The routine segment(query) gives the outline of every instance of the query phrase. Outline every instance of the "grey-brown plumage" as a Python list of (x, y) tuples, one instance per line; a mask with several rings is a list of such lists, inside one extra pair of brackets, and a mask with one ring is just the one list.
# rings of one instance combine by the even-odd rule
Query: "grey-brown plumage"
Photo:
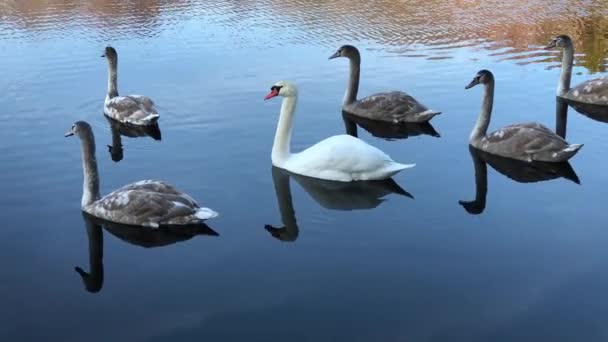
[(560, 48), (563, 50), (562, 61), (562, 67), (557, 89), (557, 96), (561, 97), (569, 101), (573, 101), (588, 104), (603, 106), (608, 106), (608, 76), (598, 78), (586, 81), (574, 87), (570, 87), (574, 56), (574, 48), (570, 37), (566, 35), (559, 35), (552, 39), (546, 49)]
[(201, 208), (191, 197), (183, 193), (172, 186), (161, 181), (147, 180), (127, 185), (105, 196), (93, 204), (86, 207), (85, 210), (92, 215), (114, 222), (131, 225), (138, 225), (154, 227), (161, 225), (184, 225), (191, 224), (201, 221), (199, 217)]
[(119, 96), (117, 86), (117, 68), (118, 58), (116, 50), (112, 46), (107, 46), (102, 57), (106, 58), (108, 62), (108, 75), (107, 94), (104, 103), (104, 114), (113, 119), (123, 123), (130, 123), (136, 125), (150, 125), (157, 122), (159, 115), (152, 100), (148, 97), (141, 95), (135, 95)]
[(155, 227), (162, 225), (185, 225), (194, 224), (213, 217), (218, 216), (216, 212), (208, 208), (200, 207), (193, 198), (170, 185), (161, 181), (145, 180), (127, 185), (101, 198), (99, 194), (99, 179), (96, 165), (94, 136), (90, 125), (82, 120), (74, 124), (65, 136), (77, 135), (81, 139), (83, 147), (83, 159), (84, 179), (83, 194), (81, 206), (84, 211), (94, 216), (110, 221), (124, 224), (140, 226)]
[(586, 81), (572, 88), (562, 96), (564, 98), (568, 100), (589, 104), (605, 106), (608, 106), (608, 76), (602, 77)]
[(393, 91), (374, 94), (364, 98), (357, 100), (357, 95), (359, 86), (360, 70), (360, 54), (357, 48), (351, 45), (344, 45), (337, 50), (330, 58), (345, 57), (349, 59), (350, 63), (350, 75), (343, 103), (343, 110), (349, 113), (370, 119), (394, 123), (407, 122), (427, 122), (436, 115), (442, 113), (430, 109), (406, 93), (401, 91)]
[(505, 157), (526, 161), (563, 162), (574, 156), (583, 145), (579, 144), (569, 144), (562, 138), (546, 127), (538, 123), (531, 122), (515, 124), (501, 128), (489, 134), (486, 134), (489, 124), (493, 104), (494, 88), (494, 76), (489, 70), (481, 70), (464, 89), (468, 89), (478, 84), (484, 84), (484, 94), (481, 112), (469, 139), (469, 143), (476, 148), (489, 153)]
[(146, 248), (152, 248), (161, 247), (192, 239), (193, 237), (201, 235), (212, 236), (219, 236), (219, 234), (206, 224), (202, 222), (188, 225), (167, 225), (157, 228), (152, 228), (122, 224), (106, 220), (86, 214), (89, 220), (102, 227), (108, 232), (119, 239), (130, 244)]

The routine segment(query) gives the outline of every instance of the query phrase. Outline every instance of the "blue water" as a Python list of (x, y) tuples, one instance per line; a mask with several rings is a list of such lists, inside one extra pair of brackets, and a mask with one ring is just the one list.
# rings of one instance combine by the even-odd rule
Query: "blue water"
[[(0, 340), (134, 341), (597, 341), (605, 339), (608, 302), (603, 294), (608, 284), (604, 195), (608, 180), (605, 170), (606, 126), (569, 110), (567, 141), (586, 144), (571, 163), (581, 185), (564, 178), (521, 184), (488, 167), (485, 210), (477, 215), (468, 214), (457, 201), (475, 199), (475, 168), (466, 142), (481, 105), (481, 88), (463, 89), (479, 69), (491, 69), (497, 78), (492, 128), (523, 121), (536, 121), (555, 128), (555, 89), (559, 72), (557, 54), (539, 50), (557, 31), (548, 23), (554, 14), (567, 30), (579, 33), (579, 22), (590, 22), (595, 31), (583, 30), (573, 84), (595, 76), (605, 68), (605, 50), (589, 50), (587, 40), (601, 41), (606, 27), (600, 1), (580, 2), (578, 11), (553, 14), (552, 9), (515, 11), (511, 6), (498, 7), (496, 16), (461, 5), (449, 19), (441, 16), (446, 5), (403, 3), (404, 11), (388, 0), (367, 8), (362, 2), (258, 1), (246, 4), (229, 2), (108, 1), (86, 4), (76, 1), (22, 4), (10, 1), (0, 2), (0, 59), (3, 63), (0, 104), (0, 221), (0, 258), (3, 271)], [(359, 137), (389, 153), (397, 161), (418, 164), (393, 179), (414, 198), (389, 193), (380, 202), (372, 190), (327, 190), (272, 169), (269, 156), (281, 101), (262, 101), (270, 86), (280, 79), (292, 79), (301, 89), (291, 149), (300, 150), (326, 137), (346, 131), (340, 108), (348, 71), (347, 60), (326, 60), (340, 45), (356, 43), (363, 55), (360, 95), (391, 89), (405, 90), (430, 107), (444, 112), (431, 122), (440, 137), (425, 135), (387, 141), (358, 128)], [(187, 238), (159, 237), (164, 246), (144, 247), (86, 222), (81, 213), (82, 174), (78, 141), (62, 136), (75, 120), (87, 120), (95, 130), (102, 194), (139, 179), (162, 179), (182, 189), (222, 216), (207, 223), (220, 236), (202, 235)], [(162, 139), (122, 137), (123, 160), (113, 161), (106, 145), (112, 145), (112, 132), (101, 112), (106, 82), (106, 61), (98, 56), (109, 43), (119, 52), (119, 92), (148, 94), (159, 105)], [(87, 291), (74, 267), (90, 272), (89, 256), (97, 268), (102, 245), (103, 280), (94, 293)], [(540, 28), (527, 46), (499, 34), (525, 24)], [(276, 239), (264, 226), (284, 228)], [(513, 17), (514, 25), (506, 25), (499, 13)], [(434, 26), (424, 14), (438, 16)]]

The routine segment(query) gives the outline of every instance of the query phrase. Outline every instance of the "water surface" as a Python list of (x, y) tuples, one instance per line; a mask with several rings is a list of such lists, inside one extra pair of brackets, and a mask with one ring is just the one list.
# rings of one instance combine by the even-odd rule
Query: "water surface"
[[(608, 10), (602, 0), (456, 1), (196, 1), (0, 1), (0, 59), (3, 63), (0, 104), (1, 231), (0, 254), (3, 272), (0, 340), (123, 341), (596, 341), (606, 339), (608, 264), (605, 198), (608, 176), (605, 171), (606, 125), (569, 110), (566, 138), (586, 145), (572, 161), (570, 170), (523, 169), (469, 153), (467, 139), (480, 108), (481, 90), (463, 88), (480, 68), (492, 69), (497, 81), (492, 127), (532, 120), (556, 128), (555, 90), (559, 71), (559, 52), (541, 50), (552, 36), (566, 32), (574, 39), (577, 55), (573, 84), (601, 74), (608, 64)], [(137, 179), (165, 179), (222, 214), (208, 224), (210, 231), (145, 235), (92, 223), (80, 211), (82, 176), (78, 141), (62, 137), (75, 120), (88, 120), (96, 133), (102, 194)], [(403, 162), (418, 164), (393, 179), (408, 196), (392, 187), (337, 188), (272, 169), (269, 157), (280, 101), (262, 101), (270, 86), (279, 79), (293, 79), (301, 89), (292, 149), (296, 151), (328, 136), (356, 129), (358, 136)], [(326, 60), (339, 45), (356, 43), (363, 55), (360, 95), (391, 89), (403, 89), (444, 114), (433, 119), (432, 126), (398, 131), (345, 121), (339, 109), (349, 69), (346, 60)], [(111, 126), (101, 113), (106, 81), (106, 61), (98, 57), (108, 43), (119, 51), (119, 92), (145, 94), (156, 100), (161, 113), (159, 132), (130, 132)]]

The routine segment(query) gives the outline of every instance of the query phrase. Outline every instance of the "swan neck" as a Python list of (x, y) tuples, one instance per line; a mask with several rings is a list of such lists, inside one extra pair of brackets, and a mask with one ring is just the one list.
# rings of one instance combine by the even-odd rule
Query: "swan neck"
[(115, 97), (118, 96), (117, 83), (117, 59), (108, 59), (108, 70), (107, 93), (107, 97), (110, 99)]
[(297, 96), (285, 97), (282, 102), (280, 113), (274, 140), (271, 158), (272, 158), (272, 163), (277, 166), (281, 166), (289, 157), (291, 153), (290, 150), (290, 145), (294, 112), (297, 101)]
[(87, 132), (81, 139), (82, 152), (83, 172), (84, 179), (83, 184), (83, 193), (81, 203), (82, 208), (83, 208), (95, 202), (100, 198), (99, 189), (99, 180), (97, 164), (95, 154), (95, 144), (93, 132)]
[(557, 96), (563, 96), (570, 88), (571, 78), (573, 65), (574, 55), (574, 49), (571, 43), (563, 49), (562, 65), (559, 82), (557, 90)]
[(481, 112), (475, 125), (470, 137), (470, 142), (480, 139), (486, 135), (487, 130), (489, 126), (492, 109), (493, 105), (494, 89), (494, 81), (492, 80), (484, 85), (484, 92), (482, 104)]
[(356, 123), (352, 120), (348, 118), (346, 113), (343, 112), (343, 119), (345, 127), (346, 134), (350, 135), (354, 137), (358, 137), (358, 131)]
[(350, 66), (350, 74), (343, 102), (343, 105), (347, 105), (352, 103), (356, 101), (358, 93), (360, 74), (360, 55), (356, 55), (349, 58)]

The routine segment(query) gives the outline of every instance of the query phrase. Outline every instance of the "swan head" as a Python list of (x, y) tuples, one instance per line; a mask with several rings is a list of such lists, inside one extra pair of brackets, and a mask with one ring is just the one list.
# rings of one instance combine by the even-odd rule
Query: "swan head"
[(566, 35), (559, 35), (555, 37), (554, 37), (545, 48), (545, 50), (549, 50), (557, 47), (558, 48), (564, 48), (572, 46), (572, 42), (570, 37)]
[(278, 81), (270, 88), (270, 92), (263, 99), (267, 100), (277, 96), (288, 97), (296, 97), (298, 92), (295, 84), (289, 81)]
[(117, 58), (117, 51), (111, 46), (107, 46), (104, 51), (104, 52), (101, 57), (104, 57), (108, 59), (109, 60), (116, 60)]
[(360, 54), (358, 50), (355, 46), (349, 45), (344, 45), (337, 49), (335, 53), (331, 55), (328, 59), (332, 59), (340, 57), (345, 57), (350, 59), (355, 58), (360, 58)]
[(474, 77), (472, 81), (466, 86), (465, 85), (465, 89), (469, 89), (479, 84), (488, 84), (494, 81), (494, 77), (492, 73), (488, 70), (483, 69), (483, 70), (478, 71), (478, 72)]
[(92, 129), (91, 127), (87, 122), (83, 121), (76, 121), (72, 126), (65, 134), (65, 137), (67, 137), (75, 135), (81, 138), (87, 135), (93, 134), (92, 133)]

